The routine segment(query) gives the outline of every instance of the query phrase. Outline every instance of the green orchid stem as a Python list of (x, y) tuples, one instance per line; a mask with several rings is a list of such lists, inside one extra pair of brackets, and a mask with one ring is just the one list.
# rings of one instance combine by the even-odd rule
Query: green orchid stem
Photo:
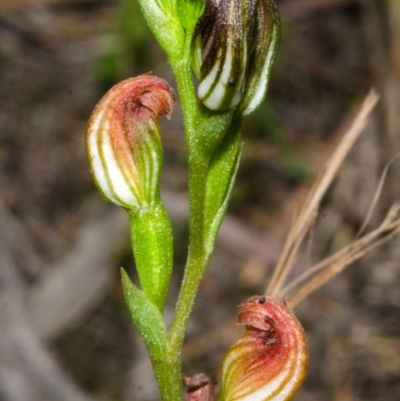
[(188, 258), (183, 281), (174, 316), (169, 333), (169, 350), (174, 354), (180, 353), (186, 328), (196, 293), (208, 261), (204, 251), (204, 205), (206, 182), (208, 165), (211, 155), (206, 156), (202, 153), (196, 137), (199, 127), (202, 123), (192, 78), (190, 49), (191, 45), (191, 35), (187, 34), (181, 60), (171, 60), (171, 66), (175, 75), (182, 106), (185, 131), (188, 153), (190, 218), (189, 222), (190, 242)]
[(204, 235), (204, 219), (203, 215), (205, 194), (206, 168), (192, 163), (189, 168), (189, 186), (190, 208), (190, 241), (188, 257), (181, 289), (177, 303), (174, 317), (169, 332), (169, 347), (172, 352), (177, 353), (181, 349), (184, 337), (185, 331), (197, 292), (199, 286), (205, 272), (209, 258), (204, 247), (205, 240)]
[(188, 257), (184, 276), (173, 319), (167, 335), (167, 348), (165, 357), (152, 361), (160, 391), (162, 401), (183, 401), (181, 357), (181, 351), (186, 329), (198, 289), (208, 265), (213, 246), (205, 227), (205, 210), (206, 192), (210, 161), (215, 147), (231, 122), (232, 114), (221, 114), (220, 122), (212, 124), (213, 128), (213, 137), (206, 146), (200, 135), (204, 127), (210, 126), (211, 118), (215, 118), (215, 114), (200, 109), (198, 103), (192, 78), (190, 49), (191, 45), (191, 35), (187, 34), (184, 47), (181, 53), (169, 59), (173, 71), (175, 75), (182, 107), (188, 153), (189, 181), (189, 199), (190, 207), (189, 226), (190, 236)]
[(181, 358), (180, 354), (173, 357), (168, 357), (164, 359), (153, 359), (152, 363), (160, 393), (161, 401), (183, 401), (182, 373), (181, 364)]
[(206, 169), (199, 166), (191, 164), (190, 175), (190, 197), (191, 201), (190, 205), (191, 209), (190, 216), (190, 245), (188, 258), (185, 273), (174, 316), (167, 338), (168, 357), (168, 362), (161, 363), (159, 367), (155, 364), (156, 375), (160, 388), (161, 397), (163, 401), (170, 401), (172, 396), (173, 401), (181, 401), (183, 396), (182, 385), (181, 351), (185, 333), (198, 288), (207, 266), (209, 258), (205, 253), (203, 245), (204, 241), (203, 229), (204, 221), (202, 214), (204, 207), (205, 179), (206, 177), (205, 173)]
[(182, 107), (188, 151), (189, 165), (190, 236), (190, 244), (187, 264), (185, 274), (172, 323), (168, 333), (167, 348), (167, 354), (164, 359), (152, 360), (162, 401), (179, 401), (183, 399), (181, 356), (181, 350), (186, 329), (198, 288), (207, 266), (209, 257), (206, 253), (204, 247), (205, 240), (204, 235), (204, 205), (208, 163), (211, 155), (205, 157), (197, 144), (196, 137), (196, 131), (201, 124), (202, 117), (199, 112), (194, 86), (192, 80), (190, 54), (191, 36), (187, 35), (184, 49), (180, 57), (169, 60), (176, 78)]
[[(165, 360), (152, 361), (160, 391), (161, 401), (179, 401), (183, 400), (181, 353), (182, 346), (186, 329), (192, 309), (199, 285), (206, 269), (209, 259), (202, 250), (202, 235), (191, 235), (191, 243), (185, 273), (172, 324), (167, 337), (167, 355)], [(190, 219), (198, 228), (198, 223), (202, 223), (201, 219)]]
[(182, 107), (184, 125), (185, 127), (185, 133), (189, 154), (190, 155), (196, 143), (196, 129), (200, 124), (197, 100), (193, 83), (191, 71), (191, 37), (187, 34), (182, 52), (169, 60), (176, 79)]
[(182, 346), (186, 329), (197, 292), (199, 286), (207, 266), (209, 257), (204, 250), (204, 232), (203, 228), (204, 222), (202, 211), (204, 208), (204, 195), (205, 191), (206, 167), (190, 163), (190, 197), (191, 201), (190, 205), (191, 209), (190, 216), (190, 248), (185, 273), (174, 316), (167, 338), (167, 354), (164, 360), (152, 360), (158, 384), (162, 401), (179, 401), (183, 400), (181, 354)]

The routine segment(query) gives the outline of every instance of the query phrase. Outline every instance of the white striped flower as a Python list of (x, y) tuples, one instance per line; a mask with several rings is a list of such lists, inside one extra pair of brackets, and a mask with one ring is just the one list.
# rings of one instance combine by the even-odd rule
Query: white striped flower
[(304, 330), (298, 321), (283, 301), (275, 297), (254, 296), (246, 300), (239, 306), (238, 323), (246, 326), (245, 332), (238, 342), (233, 345), (224, 358), (222, 370), (222, 383), (219, 401), (289, 401), (297, 391), (305, 378), (308, 364), (308, 352)]
[(200, 80), (198, 91), (199, 98), (204, 105), (213, 110), (226, 110), (239, 105), (239, 110), (242, 115), (248, 114), (254, 110), (265, 97), (269, 76), (278, 45), (280, 28), (279, 16), (273, 0), (207, 0), (205, 11), (198, 24), (194, 43), (201, 43)]
[(93, 111), (88, 124), (86, 135), (86, 148), (91, 172), (97, 187), (106, 199), (128, 209), (136, 209), (150, 204), (158, 195), (158, 188), (162, 158), (162, 150), (157, 117), (165, 115), (169, 118), (175, 99), (173, 91), (169, 84), (162, 79), (149, 75), (143, 75), (128, 79), (116, 85), (102, 98)]

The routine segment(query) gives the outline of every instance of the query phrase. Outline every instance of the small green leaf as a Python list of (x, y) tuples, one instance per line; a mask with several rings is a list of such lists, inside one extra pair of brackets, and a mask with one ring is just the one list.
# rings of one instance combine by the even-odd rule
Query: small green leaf
[(205, 0), (178, 0), (178, 12), (182, 25), (186, 29), (184, 30), (188, 31), (191, 35), (195, 29), (198, 20), (201, 16), (204, 10), (205, 4)]
[(205, 210), (206, 248), (208, 252), (212, 251), (216, 237), (226, 211), (234, 183), (239, 164), (242, 147), (239, 141), (239, 134), (240, 124), (233, 124), (222, 142), (217, 148), (214, 153), (209, 166), (209, 171), (207, 179), (206, 189)]
[(123, 268), (121, 268), (121, 276), (125, 299), (133, 321), (140, 335), (147, 347), (152, 358), (160, 358), (166, 354), (167, 347), (166, 326), (162, 315), (158, 309), (148, 298), (145, 293), (139, 290), (131, 281), (129, 277)]

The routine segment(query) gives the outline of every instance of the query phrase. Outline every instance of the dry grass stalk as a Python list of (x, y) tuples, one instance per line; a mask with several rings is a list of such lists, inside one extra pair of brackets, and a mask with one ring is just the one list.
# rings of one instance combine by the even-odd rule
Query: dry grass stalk
[(389, 162), (384, 169), (379, 181), (378, 187), (375, 193), (367, 214), (367, 215), (363, 223), (356, 236), (356, 238), (359, 238), (362, 234), (367, 226), (370, 220), (375, 209), (383, 189), (384, 184), (390, 167), (396, 160), (400, 155), (400, 153), (394, 156)]
[(397, 204), (392, 207), (383, 223), (378, 228), (319, 263), (294, 280), (279, 293), (279, 296), (284, 297), (289, 306), (293, 307), (297, 305), (309, 295), (342, 271), (350, 264), (363, 256), (368, 252), (385, 243), (400, 231), (400, 217), (398, 219), (399, 205)]
[[(349, 151), (365, 127), (367, 119), (377, 102), (379, 97), (375, 90), (371, 90), (365, 99), (359, 111), (350, 127), (343, 137), (341, 141), (312, 188), (299, 213), (295, 216), (280, 258), (265, 293), (271, 295), (278, 295), (287, 294), (295, 285), (288, 286), (282, 291), (283, 284), (291, 270), (300, 245), (316, 217), (322, 199), (337, 173)], [(315, 278), (300, 289), (299, 296), (292, 294), (290, 303), (294, 306), (303, 299), (305, 293), (309, 294), (318, 288), (329, 279), (325, 280), (324, 277), (336, 274), (349, 264), (348, 259), (355, 260), (356, 256), (360, 257), (376, 245), (370, 242), (374, 240), (381, 242), (378, 238), (381, 234), (386, 233), (384, 238), (388, 238), (388, 226), (381, 225), (375, 232), (375, 236), (369, 234), (333, 256), (326, 260), (332, 260), (333, 264), (323, 264), (327, 271), (320, 272), (320, 279)], [(295, 281), (296, 285), (303, 281), (303, 275), (307, 278), (313, 273), (306, 272)], [(366, 238), (373, 238), (367, 242)], [(374, 201), (371, 209), (375, 206)], [(393, 223), (393, 218), (389, 225)]]

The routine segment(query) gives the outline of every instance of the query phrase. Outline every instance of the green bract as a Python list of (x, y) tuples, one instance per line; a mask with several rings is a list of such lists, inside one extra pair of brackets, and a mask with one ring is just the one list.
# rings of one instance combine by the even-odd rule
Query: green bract
[(185, 30), (190, 33), (194, 33), (193, 32), (196, 26), (198, 20), (202, 14), (204, 10), (205, 4), (205, 0), (180, 0), (178, 6), (178, 11), (181, 23)]
[(148, 299), (143, 292), (136, 288), (134, 284), (132, 283), (124, 269), (121, 269), (122, 283), (126, 302), (133, 320), (137, 329), (145, 341), (145, 343), (151, 354), (156, 357), (159, 357), (165, 353), (166, 347), (166, 327), (161, 313)]

